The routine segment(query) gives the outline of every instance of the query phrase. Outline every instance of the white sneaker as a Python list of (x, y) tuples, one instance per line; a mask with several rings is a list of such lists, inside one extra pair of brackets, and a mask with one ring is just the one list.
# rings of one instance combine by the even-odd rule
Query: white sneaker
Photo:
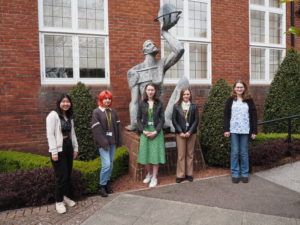
[(146, 184), (150, 182), (153, 175), (149, 173), (148, 173), (143, 181), (144, 184)]
[(149, 185), (150, 188), (158, 186), (157, 185), (157, 181), (158, 183), (157, 178), (152, 177), (151, 181)]
[(76, 205), (76, 203), (72, 200), (69, 198), (65, 196), (64, 195), (64, 200), (63, 201), (68, 207), (72, 207)]
[(63, 202), (56, 202), (56, 211), (60, 214), (62, 214), (66, 212), (66, 208)]

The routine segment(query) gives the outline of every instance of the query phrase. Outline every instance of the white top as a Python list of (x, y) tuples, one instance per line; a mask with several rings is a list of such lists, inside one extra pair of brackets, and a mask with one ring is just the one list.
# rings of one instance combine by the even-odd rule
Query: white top
[(249, 115), (249, 109), (248, 104), (244, 102), (241, 100), (240, 100), (233, 101), (233, 102), (231, 110), (230, 129), (230, 133), (245, 134), (249, 134), (250, 130)]

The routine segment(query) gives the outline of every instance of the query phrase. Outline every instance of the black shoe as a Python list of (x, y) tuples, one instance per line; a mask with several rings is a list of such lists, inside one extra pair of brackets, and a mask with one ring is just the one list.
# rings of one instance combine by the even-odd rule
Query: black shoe
[(193, 182), (193, 176), (186, 176), (186, 178), (189, 182)]
[(106, 187), (105, 185), (105, 189), (107, 193), (108, 194), (112, 194), (113, 193), (113, 189), (112, 191), (110, 184), (112, 182), (108, 181)]
[(176, 178), (176, 183), (180, 183), (186, 179), (184, 178)]
[(248, 183), (249, 181), (248, 177), (242, 177), (241, 179), (243, 183)]
[(108, 193), (106, 191), (105, 185), (100, 185), (100, 187), (99, 192), (100, 196), (104, 197), (108, 197)]
[(233, 177), (232, 178), (232, 183), (239, 183), (239, 178)]

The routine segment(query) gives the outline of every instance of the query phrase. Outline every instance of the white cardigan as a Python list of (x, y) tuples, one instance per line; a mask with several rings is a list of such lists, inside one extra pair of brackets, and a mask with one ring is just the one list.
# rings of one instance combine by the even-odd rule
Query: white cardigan
[[(57, 152), (62, 152), (63, 139), (63, 135), (61, 129), (61, 122), (58, 113), (55, 111), (51, 111), (48, 115), (46, 119), (46, 124), (47, 136), (49, 148), (49, 152), (53, 155), (59, 153)], [(73, 148), (75, 152), (78, 152), (78, 145), (76, 136), (74, 128), (74, 123), (72, 119), (71, 121), (72, 126), (71, 129), (71, 137)]]

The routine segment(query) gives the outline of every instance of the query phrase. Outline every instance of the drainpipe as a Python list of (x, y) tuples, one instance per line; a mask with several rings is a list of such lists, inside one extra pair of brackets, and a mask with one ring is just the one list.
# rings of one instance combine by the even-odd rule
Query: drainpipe
[[(294, 8), (295, 2), (291, 2), (291, 26), (294, 27), (295, 25), (295, 10)], [(295, 47), (295, 35), (293, 34), (291, 34), (291, 46), (294, 47)]]

